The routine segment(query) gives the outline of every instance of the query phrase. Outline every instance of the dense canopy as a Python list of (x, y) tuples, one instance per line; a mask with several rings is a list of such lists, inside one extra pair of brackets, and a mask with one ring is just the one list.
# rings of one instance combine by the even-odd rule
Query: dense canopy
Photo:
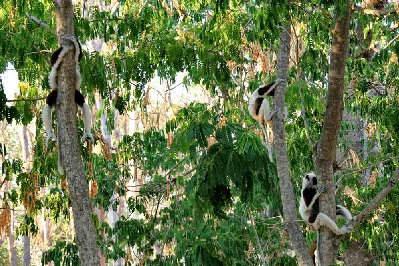
[[(326, 177), (322, 183), (337, 182), (336, 202), (347, 207), (355, 217), (385, 188), (389, 192), (351, 233), (342, 237), (335, 251), (335, 262), (347, 265), (365, 264), (394, 265), (399, 259), (398, 189), (390, 179), (398, 176), (399, 150), (399, 3), (395, 1), (366, 0), (360, 1), (323, 1), (159, 0), (73, 0), (73, 30), (82, 47), (83, 57), (79, 64), (83, 81), (80, 90), (91, 107), (94, 142), (82, 142), (83, 120), (77, 115), (77, 133), (85, 177), (77, 187), (87, 192), (93, 208), (81, 210), (92, 216), (101, 264), (122, 265), (297, 265), (303, 256), (297, 249), (288, 222), (300, 225), (298, 232), (309, 249), (317, 239), (317, 231), (312, 230), (298, 217), (293, 220), (287, 217), (287, 210), (296, 210), (299, 204), (303, 175), (314, 170), (325, 178), (320, 159), (324, 143), (321, 136), (330, 129), (323, 127), (330, 122), (327, 110), (334, 99), (342, 100), (342, 118), (335, 123), (338, 129), (333, 161), (330, 165), (331, 180)], [(81, 244), (76, 238), (79, 220), (75, 213), (75, 185), (68, 173), (60, 175), (57, 168), (60, 141), (47, 143), (41, 113), (49, 89), (50, 56), (64, 41), (60, 32), (60, 3), (67, 6), (68, 0), (46, 1), (0, 0), (0, 120), (1, 201), (0, 216), (0, 265), (32, 264), (79, 265)], [(278, 111), (272, 121), (284, 121), (284, 134), (266, 134), (248, 111), (248, 99), (255, 89), (279, 78), (283, 81), (276, 88), (285, 90), (285, 107), (268, 99), (273, 109), (286, 108), (286, 118)], [(342, 96), (332, 93), (335, 70), (334, 44), (346, 41), (336, 30), (346, 13), (346, 7), (350, 8), (347, 51), (340, 51), (343, 55)], [(287, 77), (281, 78), (281, 50), (284, 30), (288, 32)], [(281, 180), (289, 183), (297, 201), (285, 205), (286, 187), (280, 189)], [(11, 85), (10, 71), (18, 72), (17, 94), (9, 96)], [(266, 141), (275, 142), (274, 159), (269, 159)], [(289, 157), (285, 165), (280, 155), (285, 148)], [(282, 179), (281, 171), (285, 167), (289, 179)], [(57, 131), (57, 117), (54, 111), (53, 128)], [(278, 145), (281, 138), (287, 146)]]

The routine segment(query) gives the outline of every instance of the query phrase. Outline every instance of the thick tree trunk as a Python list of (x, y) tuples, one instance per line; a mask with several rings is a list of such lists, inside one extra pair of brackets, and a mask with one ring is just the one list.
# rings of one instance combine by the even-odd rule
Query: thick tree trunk
[(285, 93), (290, 51), (290, 42), (291, 38), (290, 33), (290, 26), (289, 24), (281, 28), (277, 68), (277, 80), (284, 80), (284, 82), (279, 82), (275, 90), (274, 103), (277, 112), (272, 121), (274, 136), (274, 145), (276, 156), (277, 171), (279, 178), (279, 182), (283, 207), (283, 211), (284, 223), (289, 235), (292, 246), (296, 253), (300, 265), (314, 265), (308, 251), (305, 240), (301, 231), (297, 217), (296, 206), (295, 202), (297, 201), (294, 194), (290, 174), (290, 170), (285, 135), (284, 117), (285, 111)]
[[(326, 214), (334, 220), (336, 216), (335, 187), (333, 179), (333, 163), (336, 157), (336, 148), (338, 133), (342, 119), (344, 86), (345, 62), (347, 56), (349, 33), (349, 26), (351, 10), (350, 1), (348, 0), (341, 5), (336, 7), (335, 23), (332, 41), (330, 64), (327, 103), (326, 112), (320, 140), (317, 150), (316, 165), (317, 163), (317, 171), (320, 177), (320, 186), (324, 186), (328, 190), (320, 196), (320, 211)], [(322, 227), (319, 234), (318, 253), (318, 257), (320, 261), (320, 265), (330, 265), (336, 262), (336, 239), (327, 228)]]
[[(74, 102), (75, 86), (75, 69), (76, 65), (73, 52), (69, 52), (63, 57), (63, 62), (58, 71), (58, 88), (57, 109), (58, 135), (59, 155), (65, 170), (68, 182), (76, 234), (76, 242), (79, 252), (79, 257), (83, 266), (90, 265), (96, 266), (100, 265), (100, 260), (98, 254), (98, 248), (96, 244), (96, 233), (91, 216), (93, 210), (89, 198), (88, 183), (85, 176), (77, 132), (76, 113), (77, 108)], [(66, 43), (62, 37), (69, 37), (74, 36), (73, 20), (74, 16), (72, 2), (71, 0), (55, 0), (56, 10), (57, 34), (61, 43), (72, 46), (71, 42)]]

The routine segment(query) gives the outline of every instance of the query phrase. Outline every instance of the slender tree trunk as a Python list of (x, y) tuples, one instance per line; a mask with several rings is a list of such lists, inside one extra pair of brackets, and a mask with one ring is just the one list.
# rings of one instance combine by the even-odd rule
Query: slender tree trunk
[(290, 170), (286, 142), (284, 121), (285, 107), (285, 92), (287, 81), (286, 83), (289, 62), (290, 50), (290, 43), (291, 39), (290, 32), (290, 25), (288, 24), (281, 28), (277, 68), (277, 80), (284, 80), (284, 82), (279, 82), (275, 90), (274, 103), (277, 112), (273, 119), (274, 145), (276, 156), (277, 171), (279, 178), (279, 182), (283, 207), (283, 211), (284, 223), (289, 235), (292, 246), (296, 253), (298, 261), (300, 265), (314, 265), (308, 251), (308, 249), (299, 224), (297, 221), (296, 201), (293, 189), (290, 174)]
[(14, 212), (15, 211), (11, 210), (11, 216), (10, 220), (8, 241), (9, 245), (9, 260), (10, 266), (18, 266), (18, 262), (17, 251), (15, 244), (14, 229)]
[[(333, 179), (333, 163), (336, 157), (336, 148), (338, 133), (342, 119), (344, 86), (345, 62), (347, 56), (349, 33), (349, 26), (351, 10), (350, 1), (346, 1), (340, 6), (336, 6), (336, 11), (334, 29), (332, 41), (327, 102), (326, 112), (320, 140), (318, 145), (316, 158), (317, 170), (320, 177), (320, 186), (326, 187), (327, 191), (320, 196), (320, 211), (326, 214), (334, 220), (336, 216), (335, 187)], [(337, 246), (336, 239), (327, 228), (321, 227), (318, 240), (318, 258), (321, 265), (330, 265), (336, 262), (336, 258)]]
[[(27, 126), (23, 124), (22, 130), (22, 134), (23, 142), (22, 151), (25, 171), (30, 171), (29, 162), (29, 143), (27, 131)], [(27, 266), (31, 265), (31, 256), (30, 251), (31, 253), (30, 241), (30, 237), (28, 233), (28, 235), (22, 237), (23, 245), (23, 260), (22, 262), (23, 266)], [(26, 216), (26, 211), (25, 214)]]
[[(65, 170), (69, 187), (70, 196), (76, 234), (76, 242), (79, 252), (78, 252), (81, 263), (85, 266), (91, 265), (96, 266), (100, 265), (100, 260), (98, 254), (98, 248), (96, 244), (96, 233), (91, 216), (93, 211), (89, 196), (88, 183), (85, 176), (77, 132), (76, 113), (77, 106), (74, 102), (75, 86), (75, 70), (76, 66), (74, 53), (69, 52), (63, 57), (63, 62), (58, 71), (58, 88), (57, 109), (58, 135), (59, 155)], [(62, 37), (69, 37), (74, 36), (74, 19), (72, 0), (55, 0), (56, 10), (57, 33), (60, 43), (72, 46), (70, 41), (66, 42)]]
[(25, 266), (30, 266), (31, 264), (30, 244), (30, 236), (26, 235), (28, 236), (23, 236), (23, 258), (22, 265)]
[[(45, 210), (43, 210), (41, 216), (41, 220), (42, 238), (42, 249), (45, 250), (51, 246), (52, 244), (51, 232), (51, 228), (50, 219), (47, 217), (45, 217)], [(43, 194), (45, 194), (49, 191), (46, 189), (45, 189), (43, 190)]]

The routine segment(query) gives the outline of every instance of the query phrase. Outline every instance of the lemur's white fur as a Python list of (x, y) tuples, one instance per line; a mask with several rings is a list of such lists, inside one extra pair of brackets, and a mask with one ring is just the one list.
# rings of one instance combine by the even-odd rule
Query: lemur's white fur
[[(341, 205), (336, 205), (337, 213), (337, 217), (338, 217), (342, 218), (346, 220), (346, 222), (350, 222), (353, 218), (351, 213), (350, 213), (348, 209)], [(338, 214), (338, 209), (339, 209), (341, 213), (342, 211), (342, 214)]]
[[(271, 112), (269, 101), (265, 98), (268, 93), (267, 91), (264, 95), (259, 94), (259, 88), (254, 91), (250, 97), (249, 101), (248, 110), (250, 114), (260, 125), (265, 137), (265, 145), (268, 151), (269, 159), (273, 163), (272, 148), (272, 143), (271, 139), (273, 138), (272, 133), (273, 133), (272, 128), (272, 118), (275, 112)], [(259, 99), (262, 98), (263, 100), (259, 109), (258, 115), (256, 112), (258, 106), (257, 99)], [(274, 84), (268, 91), (273, 90), (276, 84)]]
[[(81, 53), (79, 44), (74, 37), (69, 39), (74, 43), (75, 49), (75, 57), (76, 69), (75, 86), (76, 90), (79, 90), (81, 86), (82, 80), (80, 73), (79, 57), (80, 53)], [(90, 114), (91, 116), (91, 113)]]
[(263, 128), (263, 123), (271, 123), (272, 115), (269, 102), (265, 99), (263, 100), (259, 110), (258, 114), (256, 114), (256, 104), (257, 106), (256, 100), (259, 98), (265, 98), (265, 95), (260, 95), (258, 91), (260, 90), (258, 89), (253, 92), (251, 96), (250, 96), (248, 109), (250, 114), (254, 119), (258, 121), (258, 122)]
[(57, 76), (58, 68), (65, 54), (73, 48), (67, 46), (63, 46), (61, 51), (56, 61), (52, 67), (48, 78), (49, 84), (52, 89), (56, 89), (58, 88), (57, 83)]
[[(73, 48), (68, 46), (63, 46), (60, 52), (56, 61), (52, 67), (48, 79), (50, 87), (54, 90), (58, 89), (57, 78), (58, 72), (58, 68), (65, 54)], [(50, 107), (47, 103), (42, 111), (42, 115), (43, 123), (47, 136), (46, 142), (50, 141), (56, 141), (56, 137), (52, 128), (52, 117), (51, 113), (54, 106)], [(87, 103), (83, 102), (83, 106), (77, 106), (81, 107), (82, 111), (84, 127), (84, 134), (81, 141), (85, 141), (87, 139), (93, 140), (93, 136), (91, 134), (91, 120), (92, 116), (90, 108)], [(81, 86), (82, 80), (80, 73), (79, 58), (80, 51), (80, 47), (78, 43), (75, 38), (63, 38), (71, 40), (74, 44), (75, 50), (75, 62), (76, 66), (75, 81), (75, 90), (79, 91)], [(61, 175), (64, 173), (60, 156), (58, 156), (58, 170)]]
[(82, 107), (82, 111), (84, 127), (84, 134), (82, 138), (82, 141), (84, 141), (87, 139), (93, 140), (93, 135), (92, 137), (91, 132), (92, 120), (91, 122), (92, 117), (91, 110), (88, 104), (85, 102)]
[(52, 128), (51, 108), (50, 106), (46, 104), (43, 109), (42, 112), (42, 118), (44, 126), (47, 136), (47, 143), (50, 139), (52, 141), (56, 141), (56, 137)]
[[(325, 188), (317, 188), (317, 176), (313, 173), (309, 173), (303, 178), (302, 183), (301, 198), (300, 202), (299, 211), (301, 216), (304, 221), (316, 230), (319, 230), (321, 226), (325, 226), (329, 228), (334, 234), (339, 235), (348, 233), (353, 229), (350, 227), (345, 227), (339, 228), (335, 222), (329, 217), (323, 213), (318, 211), (318, 199), (321, 194), (325, 191)], [(341, 212), (341, 216), (345, 218), (348, 222), (353, 218), (349, 211), (344, 207), (340, 205), (337, 205), (337, 209)], [(313, 215), (317, 215), (315, 219), (310, 216), (315, 216)], [(313, 222), (308, 219), (314, 219)]]
[[(277, 79), (276, 81), (267, 85), (264, 85), (255, 90), (250, 97), (249, 102), (248, 109), (250, 114), (254, 119), (258, 121), (259, 125), (260, 125), (265, 137), (265, 142), (264, 144), (268, 150), (269, 160), (273, 163), (272, 148), (273, 138), (272, 119), (276, 112), (276, 110), (272, 111), (269, 102), (266, 97), (274, 95), (274, 89), (279, 83), (285, 81), (282, 79)], [(288, 116), (287, 115), (287, 111), (285, 107), (284, 113), (284, 117)], [(259, 107), (259, 100), (261, 100), (261, 103)], [(260, 89), (262, 93), (264, 90), (264, 93), (260, 94)]]

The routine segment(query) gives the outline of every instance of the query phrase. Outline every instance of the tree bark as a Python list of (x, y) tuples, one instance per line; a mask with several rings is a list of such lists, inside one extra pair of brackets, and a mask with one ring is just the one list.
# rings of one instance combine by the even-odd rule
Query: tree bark
[[(69, 187), (76, 237), (76, 243), (79, 251), (78, 253), (82, 265), (100, 265), (100, 260), (98, 254), (98, 248), (96, 244), (96, 233), (92, 219), (92, 205), (89, 199), (88, 183), (85, 176), (77, 132), (76, 113), (77, 108), (74, 101), (75, 87), (75, 71), (76, 65), (73, 52), (69, 52), (63, 57), (63, 62), (59, 68), (58, 73), (57, 121), (58, 121), (58, 135), (59, 155), (65, 170)], [(72, 0), (55, 0), (56, 12), (57, 34), (61, 43), (72, 46), (71, 41), (67, 41), (61, 37), (69, 37), (74, 36), (73, 19), (74, 18)]]
[(290, 52), (290, 44), (291, 40), (290, 31), (290, 25), (288, 24), (281, 28), (277, 68), (277, 80), (284, 80), (277, 84), (274, 97), (274, 105), (277, 112), (273, 119), (272, 123), (274, 135), (274, 145), (276, 156), (277, 171), (279, 179), (279, 183), (281, 192), (281, 198), (283, 206), (283, 211), (284, 223), (289, 235), (291, 244), (297, 255), (297, 258), (300, 265), (313, 265), (313, 261), (308, 252), (308, 248), (302, 233), (297, 217), (295, 196), (293, 190), (290, 174), (290, 170), (286, 142), (284, 121), (285, 111), (285, 94), (287, 82), (286, 83)]
[[(345, 62), (348, 50), (349, 28), (351, 9), (350, 1), (348, 0), (336, 7), (336, 11), (333, 34), (331, 52), (327, 101), (326, 112), (320, 140), (317, 149), (316, 159), (317, 171), (320, 177), (320, 186), (324, 186), (327, 190), (320, 196), (320, 211), (326, 214), (334, 220), (336, 216), (335, 187), (333, 179), (333, 163), (336, 157), (336, 149), (337, 139), (342, 117), (343, 105)], [(320, 265), (330, 265), (335, 263), (337, 250), (336, 239), (327, 228), (321, 226), (318, 239), (318, 256)]]
[[(23, 124), (22, 129), (22, 136), (23, 142), (22, 151), (24, 163), (24, 167), (26, 172), (30, 171), (29, 154), (29, 143), (27, 131), (27, 126)], [(29, 234), (22, 236), (23, 248), (23, 257), (22, 264), (23, 266), (27, 266), (31, 265), (31, 251), (30, 238)], [(26, 216), (26, 212), (25, 210), (25, 214)]]
[(14, 228), (14, 212), (15, 211), (11, 210), (11, 215), (9, 227), (9, 234), (8, 238), (9, 250), (8, 249), (9, 255), (9, 260), (10, 266), (18, 266), (18, 259), (17, 250), (15, 245)]

